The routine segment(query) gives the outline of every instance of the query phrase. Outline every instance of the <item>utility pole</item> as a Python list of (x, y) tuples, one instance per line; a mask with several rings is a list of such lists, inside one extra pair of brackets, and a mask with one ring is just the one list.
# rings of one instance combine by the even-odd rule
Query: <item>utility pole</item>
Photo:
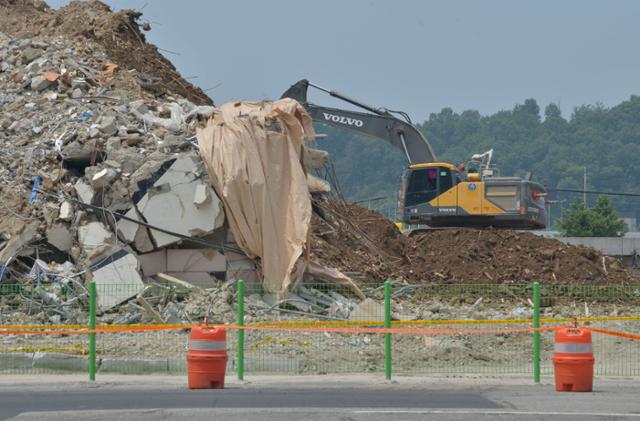
[(562, 207), (562, 201), (560, 200), (547, 200), (545, 202), (548, 208), (547, 219), (547, 229), (550, 230), (552, 229), (551, 218), (551, 205), (554, 204), (560, 204)]
[(587, 200), (586, 196), (587, 184), (587, 169), (585, 165), (583, 168), (583, 202), (586, 209), (587, 205)]

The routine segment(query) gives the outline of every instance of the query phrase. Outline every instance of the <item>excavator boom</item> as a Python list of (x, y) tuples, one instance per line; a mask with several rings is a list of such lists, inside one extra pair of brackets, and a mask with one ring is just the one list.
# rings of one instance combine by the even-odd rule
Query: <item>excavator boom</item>
[[(341, 94), (335, 91), (325, 89), (306, 80), (301, 80), (290, 87), (282, 96), (294, 99), (301, 103), (309, 113), (314, 121), (354, 131), (364, 135), (375, 137), (387, 141), (402, 151), (410, 164), (436, 161), (435, 155), (429, 143), (416, 127), (412, 125), (406, 114), (400, 113), (409, 121), (404, 121), (396, 117), (389, 110), (373, 107)], [(307, 102), (307, 93), (309, 85), (313, 87), (326, 92), (330, 95), (370, 112), (366, 113), (320, 106)]]

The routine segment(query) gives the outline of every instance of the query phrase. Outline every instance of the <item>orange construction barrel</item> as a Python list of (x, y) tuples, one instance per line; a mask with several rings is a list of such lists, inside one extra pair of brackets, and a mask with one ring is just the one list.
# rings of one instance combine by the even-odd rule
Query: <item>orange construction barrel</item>
[(593, 380), (594, 362), (591, 333), (589, 330), (576, 328), (564, 328), (556, 331), (553, 363), (554, 363), (556, 391), (581, 392), (592, 392)]
[(226, 347), (226, 333), (225, 329), (220, 327), (195, 325), (191, 330), (189, 338), (189, 348), (187, 353), (188, 387), (191, 389), (224, 388), (224, 384), (227, 361), (228, 359)]

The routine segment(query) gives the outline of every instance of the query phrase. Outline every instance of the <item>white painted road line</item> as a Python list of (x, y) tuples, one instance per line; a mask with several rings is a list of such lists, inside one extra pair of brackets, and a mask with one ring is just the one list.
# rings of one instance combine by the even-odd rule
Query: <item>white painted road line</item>
[(515, 411), (485, 410), (481, 409), (473, 410), (425, 410), (417, 409), (397, 410), (392, 409), (388, 410), (355, 410), (350, 412), (354, 414), (410, 414), (427, 415), (431, 414), (454, 415), (501, 415), (534, 416), (564, 416), (587, 417), (627, 417), (640, 418), (640, 413), (623, 413), (601, 412), (569, 412), (547, 411)]

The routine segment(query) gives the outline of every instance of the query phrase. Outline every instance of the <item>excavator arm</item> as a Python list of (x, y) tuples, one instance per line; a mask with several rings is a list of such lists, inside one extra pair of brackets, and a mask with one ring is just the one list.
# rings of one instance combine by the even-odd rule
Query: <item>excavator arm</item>
[[(309, 113), (314, 121), (354, 131), (361, 134), (386, 140), (403, 152), (410, 164), (432, 162), (436, 161), (435, 155), (430, 145), (422, 134), (411, 122), (407, 115), (401, 112), (394, 112), (386, 109), (373, 107), (331, 90), (326, 89), (312, 83), (305, 79), (297, 82), (288, 89), (282, 96), (294, 99), (301, 103)], [(309, 85), (342, 100), (370, 112), (368, 113), (319, 106), (308, 102), (307, 93)], [(400, 119), (391, 113), (401, 114), (406, 121)]]

